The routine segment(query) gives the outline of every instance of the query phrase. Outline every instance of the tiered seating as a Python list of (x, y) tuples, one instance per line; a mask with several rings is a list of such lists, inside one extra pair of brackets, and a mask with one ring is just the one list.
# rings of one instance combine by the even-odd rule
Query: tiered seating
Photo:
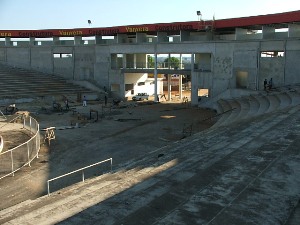
[[(13, 207), (0, 211), (0, 224), (16, 224), (120, 224), (267, 224), (285, 224), (297, 203), (300, 195), (300, 172), (299, 167), (300, 157), (298, 140), (290, 137), (300, 136), (300, 128), (297, 124), (300, 118), (300, 105), (254, 118), (250, 121), (244, 121), (210, 129), (153, 152), (135, 161), (116, 168), (113, 173), (101, 176), (56, 192), (49, 197), (45, 196), (35, 200), (27, 201)], [(264, 96), (255, 96), (259, 98)]]
[(11, 67), (4, 65), (0, 64), (0, 98), (3, 99), (33, 98), (46, 96), (73, 95), (77, 93), (93, 93), (86, 88), (70, 83), (68, 83), (65, 79), (49, 74), (45, 74), (28, 70), (17, 68)]
[(294, 87), (296, 88), (279, 91), (267, 93), (260, 93), (256, 95), (251, 95), (247, 97), (244, 97), (232, 99), (220, 99), (217, 103), (221, 106), (217, 107), (218, 111), (222, 116), (217, 122), (214, 126), (224, 126), (234, 122), (237, 122), (244, 119), (247, 119), (280, 110), (293, 106), (300, 104), (300, 88)]

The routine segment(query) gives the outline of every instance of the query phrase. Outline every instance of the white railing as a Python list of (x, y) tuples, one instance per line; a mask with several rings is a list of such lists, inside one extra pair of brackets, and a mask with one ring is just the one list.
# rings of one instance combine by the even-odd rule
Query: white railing
[(105, 160), (104, 160), (93, 164), (79, 169), (73, 171), (51, 179), (47, 180), (48, 196), (50, 196), (50, 182), (51, 182), (70, 175), (78, 172), (82, 172), (82, 182), (86, 181), (85, 180), (84, 174), (84, 170), (86, 170), (87, 169), (103, 163), (109, 161), (110, 161), (110, 173), (112, 170), (112, 158), (110, 158)]
[(27, 141), (15, 147), (4, 152), (0, 152), (0, 180), (5, 177), (10, 175), (14, 176), (14, 173), (22, 168), (27, 165), (31, 167), (31, 162), (36, 158), (38, 158), (40, 147), (40, 141), (39, 124), (33, 117), (21, 115), (8, 122), (3, 126), (1, 128), (19, 119), (23, 119), (23, 129), (30, 131), (33, 136)]

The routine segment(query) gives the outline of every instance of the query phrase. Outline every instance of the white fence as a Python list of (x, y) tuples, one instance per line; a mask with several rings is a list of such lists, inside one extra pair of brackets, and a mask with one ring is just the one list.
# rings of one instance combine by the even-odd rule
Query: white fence
[(109, 161), (110, 163), (110, 172), (112, 172), (112, 158), (110, 158), (105, 160), (104, 160), (90, 165), (73, 171), (62, 175), (48, 180), (47, 181), (48, 196), (50, 196), (50, 182), (63, 178), (72, 174), (81, 172), (82, 180), (83, 183), (85, 180), (85, 175), (84, 171), (90, 168), (98, 165)]
[(39, 124), (33, 117), (21, 115), (7, 122), (4, 126), (15, 122), (19, 120), (22, 122), (21, 127), (31, 132), (32, 136), (29, 140), (15, 147), (4, 152), (0, 153), (0, 179), (9, 176), (14, 176), (14, 173), (20, 169), (25, 166), (30, 166), (31, 162), (36, 158), (38, 158), (38, 154), (40, 149), (40, 139)]

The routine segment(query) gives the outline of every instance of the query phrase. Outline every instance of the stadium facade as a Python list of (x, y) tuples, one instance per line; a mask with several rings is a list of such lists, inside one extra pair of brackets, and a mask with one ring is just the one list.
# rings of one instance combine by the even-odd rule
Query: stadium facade
[[(219, 20), (183, 22), (156, 24), (148, 24), (100, 28), (56, 29), (50, 30), (0, 30), (0, 63), (50, 74), (58, 75), (75, 82), (88, 81), (111, 91), (115, 96), (126, 97), (134, 95), (144, 86), (149, 94), (157, 95), (162, 93), (161, 81), (165, 77), (169, 83), (173, 74), (179, 75), (179, 97), (182, 98), (183, 78), (191, 78), (191, 101), (193, 105), (199, 104), (201, 90), (207, 90), (208, 95), (200, 103), (217, 99), (227, 96), (237, 96), (241, 93), (262, 90), (264, 81), (272, 78), (275, 86), (293, 85), (300, 82), (300, 11), (292, 11), (283, 13)], [(172, 86), (168, 84), (169, 98)], [(161, 56), (165, 57), (165, 61), (158, 61)], [(171, 61), (172, 57), (177, 58), (178, 62)]]

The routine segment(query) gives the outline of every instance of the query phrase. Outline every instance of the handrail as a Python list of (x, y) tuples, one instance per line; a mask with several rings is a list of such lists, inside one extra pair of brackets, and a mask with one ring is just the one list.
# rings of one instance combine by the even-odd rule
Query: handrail
[(76, 170), (70, 172), (56, 177), (51, 179), (47, 180), (48, 196), (50, 196), (50, 182), (64, 177), (75, 173), (78, 172), (82, 171), (82, 180), (83, 178), (82, 182), (84, 182), (84, 170), (89, 168), (100, 164), (105, 162), (110, 161), (111, 163), (111, 172), (112, 170), (112, 158), (107, 159), (90, 165)]

